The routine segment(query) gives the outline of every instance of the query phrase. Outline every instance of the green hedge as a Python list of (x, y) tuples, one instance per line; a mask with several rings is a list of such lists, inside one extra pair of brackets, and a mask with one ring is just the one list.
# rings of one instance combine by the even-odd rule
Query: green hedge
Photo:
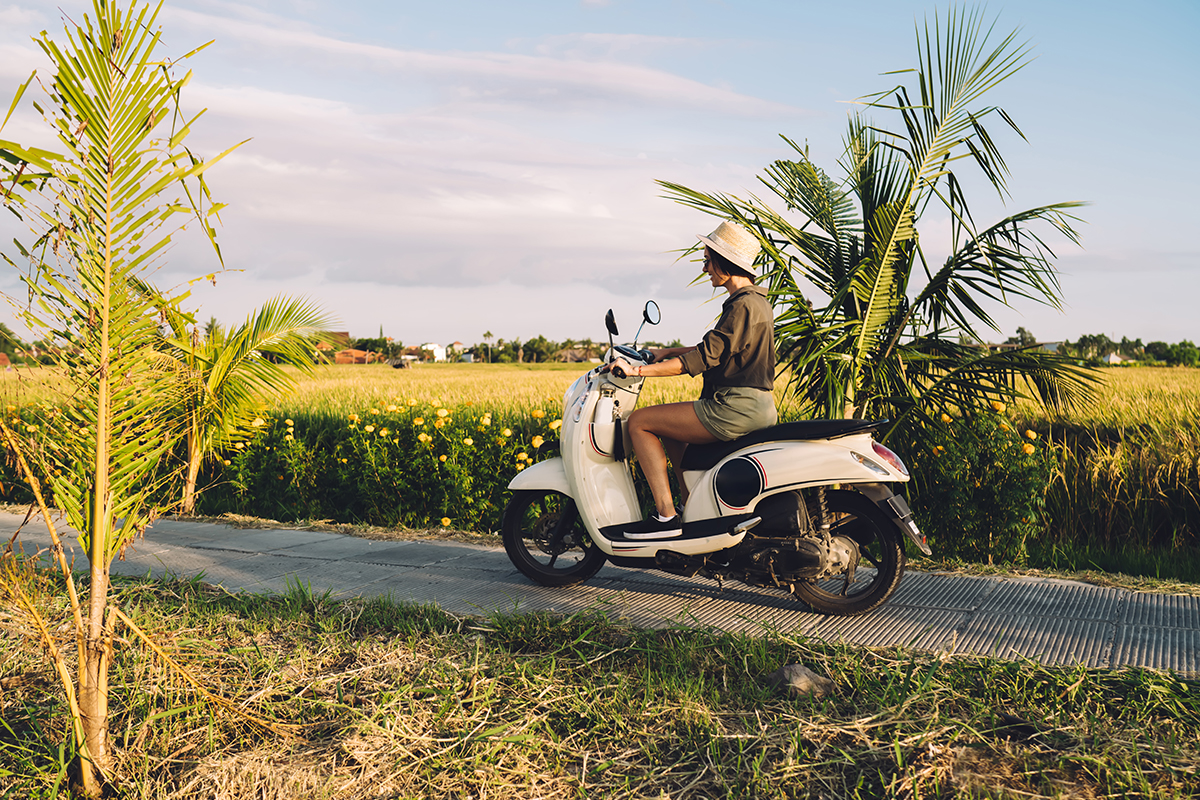
[(340, 420), (324, 416), (285, 418), (262, 415), (249, 441), (230, 450), (205, 478), (209, 486), (201, 495), (196, 511), (201, 514), (238, 513), (283, 520), (313, 519), (419, 528), (448, 525), (463, 530), (499, 530), (507, 485), (519, 471), (533, 464), (539, 444), (557, 438), (559, 423), (543, 409), (533, 408), (527, 414), (506, 418), (470, 406), (440, 407), (415, 404), (365, 409)]

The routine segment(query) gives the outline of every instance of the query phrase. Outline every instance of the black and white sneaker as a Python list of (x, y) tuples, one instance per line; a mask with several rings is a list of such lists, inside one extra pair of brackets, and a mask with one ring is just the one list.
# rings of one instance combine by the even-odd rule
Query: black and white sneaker
[(625, 539), (660, 539), (677, 537), (682, 534), (681, 518), (677, 514), (667, 520), (663, 520), (657, 515), (652, 515), (648, 519), (626, 526), (624, 533)]

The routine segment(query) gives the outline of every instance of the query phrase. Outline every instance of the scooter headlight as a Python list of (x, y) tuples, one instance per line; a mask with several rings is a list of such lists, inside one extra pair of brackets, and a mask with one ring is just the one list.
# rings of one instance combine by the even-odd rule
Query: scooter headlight
[(568, 408), (573, 398), (580, 390), (582, 384), (586, 381), (587, 375), (585, 374), (576, 379), (567, 389), (564, 395), (563, 402), (563, 407), (564, 411)]

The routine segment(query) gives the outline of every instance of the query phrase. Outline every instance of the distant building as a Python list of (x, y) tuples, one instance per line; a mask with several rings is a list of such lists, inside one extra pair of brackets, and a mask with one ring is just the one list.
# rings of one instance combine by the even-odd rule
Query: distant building
[(447, 359), (447, 348), (434, 342), (421, 345), (422, 356), (425, 360), (437, 362), (445, 362)]
[(365, 364), (374, 363), (382, 358), (379, 354), (369, 351), (347, 348), (337, 352), (334, 358), (334, 363), (339, 364)]

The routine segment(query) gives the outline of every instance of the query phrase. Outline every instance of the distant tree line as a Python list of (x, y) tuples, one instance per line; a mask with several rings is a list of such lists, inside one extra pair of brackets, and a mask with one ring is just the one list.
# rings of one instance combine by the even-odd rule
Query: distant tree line
[[(1188, 339), (1172, 344), (1160, 340), (1143, 344), (1142, 340), (1123, 337), (1117, 341), (1101, 333), (1082, 335), (1075, 341), (1064, 341), (1058, 344), (1058, 352), (1093, 365), (1104, 364), (1114, 353), (1126, 360), (1148, 364), (1159, 364), (1194, 367), (1200, 366), (1200, 347)], [(1017, 328), (1017, 335), (1006, 340), (1005, 344), (1027, 347), (1037, 344), (1038, 340), (1032, 333), (1024, 328)]]
[[(572, 355), (578, 358), (588, 359), (601, 357), (608, 347), (607, 341), (595, 341), (589, 338), (555, 341), (540, 335), (524, 340), (518, 338), (508, 339), (501, 338), (491, 341), (493, 337), (489, 334), (484, 334), (485, 341), (462, 349), (461, 354), (470, 354), (475, 362), (498, 363), (541, 363), (566, 360)], [(683, 345), (678, 339), (668, 344), (651, 341), (640, 343), (641, 347), (677, 347)]]
[(54, 363), (55, 345), (46, 340), (36, 340), (29, 343), (23, 342), (5, 323), (0, 323), (0, 351), (8, 357), (10, 363), (18, 365), (31, 365), (50, 364)]

